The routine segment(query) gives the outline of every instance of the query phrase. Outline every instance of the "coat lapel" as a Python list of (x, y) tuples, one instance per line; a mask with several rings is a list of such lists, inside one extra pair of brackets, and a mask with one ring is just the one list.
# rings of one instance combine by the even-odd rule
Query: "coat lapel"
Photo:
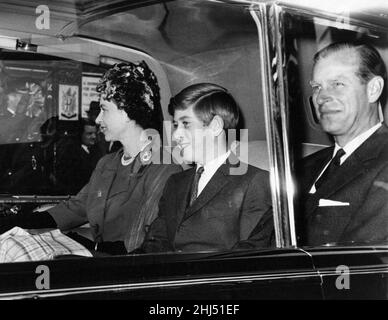
[(184, 220), (188, 218), (201, 209), (208, 202), (215, 197), (215, 196), (224, 186), (228, 182), (223, 172), (219, 168), (196, 200), (194, 202), (192, 206), (187, 209), (184, 216)]
[(360, 175), (364, 173), (364, 159), (361, 159), (355, 155), (351, 155), (340, 167), (336, 172), (331, 178), (315, 193), (321, 197), (319, 198), (324, 198), (328, 199), (328, 198)]
[[(367, 163), (371, 160), (376, 158), (381, 151), (381, 148), (385, 147), (385, 143), (388, 138), (388, 128), (384, 125), (379, 129), (347, 158), (338, 170), (335, 175), (330, 178), (315, 194), (309, 196), (306, 202), (306, 213), (313, 213), (318, 207), (318, 203), (319, 199), (329, 199), (334, 194), (342, 188), (361, 175), (364, 174), (367, 169)], [(318, 173), (319, 175), (319, 169), (318, 172), (314, 177), (315, 180)]]
[(223, 188), (229, 181), (228, 177), (230, 174), (230, 169), (232, 166), (239, 167), (239, 161), (234, 158), (236, 158), (232, 152), (226, 163), (221, 165), (207, 184), (193, 204), (193, 205), (185, 210), (184, 216), (182, 221), (186, 220), (201, 209), (220, 192)]
[[(112, 184), (117, 173), (119, 171), (118, 166), (120, 166), (121, 160), (121, 154), (116, 164), (108, 168), (108, 172), (114, 171), (114, 174), (109, 174), (107, 175), (112, 176), (112, 180), (109, 186), (108, 192), (109, 196), (108, 198), (112, 197), (118, 193), (125, 192), (129, 195), (133, 192), (133, 190), (136, 185), (137, 178), (141, 177), (144, 173), (144, 171), (147, 166), (142, 164), (138, 155), (135, 159), (129, 166), (131, 171), (130, 176), (129, 183), (120, 183), (116, 185), (114, 190), (111, 189)], [(127, 177), (119, 177), (123, 182)]]
[(188, 202), (188, 198), (191, 187), (192, 182), (194, 178), (195, 172), (195, 167), (190, 169), (186, 170), (181, 173), (178, 182), (177, 180), (176, 191), (177, 192), (176, 199), (176, 203), (174, 207), (176, 208), (176, 214), (178, 225), (183, 221)]
[(319, 174), (330, 160), (332, 156), (334, 148), (335, 147), (329, 147), (325, 149), (324, 149), (322, 153), (318, 158), (314, 158), (312, 164), (312, 165), (303, 168), (303, 179), (302, 184), (303, 188), (302, 192), (305, 194), (308, 193)]
[[(97, 196), (99, 198), (98, 205), (95, 209), (95, 218), (99, 226), (101, 226), (99, 233), (101, 235), (103, 232), (103, 228), (104, 224), (106, 203), (108, 199), (120, 192), (127, 192), (129, 196), (127, 197), (129, 198), (134, 189), (137, 185), (137, 179), (130, 179), (130, 184), (119, 184), (120, 188), (113, 191), (112, 193), (112, 186), (117, 176), (118, 168), (121, 164), (121, 153), (117, 152), (112, 160), (112, 161), (106, 163), (105, 167), (102, 171), (101, 176), (99, 182), (99, 190)], [(131, 165), (133, 165), (132, 173), (131, 175), (138, 177), (142, 176), (145, 170), (144, 170), (146, 166), (142, 165), (142, 164), (138, 156)]]

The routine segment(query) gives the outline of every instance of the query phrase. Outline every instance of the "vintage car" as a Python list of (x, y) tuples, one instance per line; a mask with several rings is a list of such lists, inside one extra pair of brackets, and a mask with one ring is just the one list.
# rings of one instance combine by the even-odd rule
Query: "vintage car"
[[(35, 207), (54, 204), (75, 194), (59, 184), (58, 149), (61, 140), (70, 139), (78, 134), (80, 118), (86, 116), (91, 101), (98, 100), (95, 85), (103, 72), (116, 62), (145, 60), (156, 74), (160, 85), (164, 120), (171, 120), (167, 108), (170, 97), (189, 84), (200, 82), (213, 82), (224, 86), (236, 97), (242, 112), (240, 142), (233, 146), (241, 159), (255, 166), (269, 171), (270, 176), (276, 243), (274, 248), (220, 252), (137, 254), (107, 257), (60, 257), (50, 260), (0, 264), (0, 299), (92, 299), (219, 299), (226, 300), (261, 299), (388, 299), (388, 243), (329, 243), (315, 247), (300, 246), (295, 225), (299, 196), (295, 181), (296, 163), (305, 156), (331, 144), (331, 139), (321, 129), (313, 110), (309, 83), (314, 52), (330, 42), (346, 39), (365, 39), (373, 44), (388, 64), (388, 8), (383, 1), (340, 1), (190, 0), (154, 1), (132, 0), (96, 1), (72, 0), (50, 1), (45, 5), (40, 1), (0, 1), (0, 117), (1, 161), (0, 198), (1, 214), (17, 214), (22, 206)], [(25, 123), (12, 122), (5, 117), (6, 101), (15, 101), (18, 112), (29, 119)], [(50, 279), (48, 287), (36, 285), (43, 270), (49, 270)], [(171, 144), (171, 131), (166, 133), (166, 143)], [(87, 225), (80, 228), (87, 234)], [(26, 94), (30, 100), (23, 104)], [(381, 108), (381, 118), (386, 109)]]

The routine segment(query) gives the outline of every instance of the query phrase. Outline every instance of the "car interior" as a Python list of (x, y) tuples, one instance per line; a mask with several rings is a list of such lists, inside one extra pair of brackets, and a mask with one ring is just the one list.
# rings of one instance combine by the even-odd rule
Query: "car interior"
[[(86, 116), (91, 101), (99, 98), (93, 87), (106, 69), (120, 61), (145, 61), (157, 75), (161, 93), (162, 112), (166, 123), (163, 142), (165, 146), (173, 146), (169, 124), (171, 118), (167, 110), (170, 97), (188, 85), (199, 82), (214, 82), (226, 88), (236, 99), (241, 110), (240, 139), (230, 146), (243, 161), (266, 170), (270, 170), (268, 128), (264, 106), (265, 100), (261, 75), (263, 67), (260, 63), (261, 48), (259, 44), (257, 26), (252, 16), (254, 11), (241, 4), (227, 4), (209, 1), (199, 2), (178, 0), (139, 6), (135, 2), (119, 8), (107, 8), (96, 14), (93, 7), (78, 17), (70, 6), (58, 9), (63, 14), (52, 20), (50, 29), (29, 31), (34, 22), (28, 10), (19, 14), (25, 17), (18, 26), (14, 24), (9, 14), (1, 14), (0, 47), (0, 98), (3, 114), (8, 104), (14, 104), (18, 113), (28, 114), (27, 133), (19, 134), (17, 130), (25, 129), (26, 123), (3, 125), (0, 143), (5, 155), (1, 161), (2, 175), (16, 179), (23, 176), (18, 182), (4, 179), (0, 187), (4, 197), (28, 196), (43, 203), (49, 202), (44, 196), (57, 196), (53, 201), (71, 196), (55, 189), (56, 145), (60, 139), (72, 139), (79, 130), (78, 119)], [(345, 38), (364, 38), (373, 43), (380, 51), (384, 59), (388, 63), (388, 47), (385, 33), (359, 26), (297, 14), (290, 13), (286, 16), (285, 39), (289, 106), (288, 123), (290, 130), (290, 156), (292, 163), (331, 144), (330, 138), (320, 128), (314, 115), (309, 84), (313, 54), (326, 43)], [(68, 100), (69, 105), (79, 105), (74, 115), (61, 113), (58, 106)], [(21, 161), (10, 175), (7, 164), (11, 154)], [(27, 160), (20, 160), (15, 146), (23, 145)], [(34, 158), (37, 163), (42, 162), (41, 171), (34, 169)], [(12, 141), (9, 140), (9, 132), (13, 132)], [(381, 115), (388, 109), (382, 106)], [(33, 96), (32, 100), (25, 101), (27, 97)], [(81, 89), (73, 93), (74, 87)], [(4, 206), (11, 201), (3, 201)]]
[[(306, 157), (334, 143), (333, 139), (322, 130), (314, 109), (311, 84), (313, 57), (318, 50), (333, 42), (347, 39), (365, 41), (375, 46), (388, 66), (388, 9), (369, 7), (368, 1), (356, 1), (285, 0), (51, 0), (43, 4), (36, 0), (0, 1), (0, 218), (28, 212), (46, 211), (64, 200), (72, 199), (80, 189), (74, 188), (80, 172), (64, 170), (63, 148), (78, 143), (85, 129), (85, 120), (95, 120), (100, 110), (100, 94), (95, 89), (105, 71), (120, 62), (146, 63), (155, 74), (158, 82), (164, 123), (162, 141), (167, 160), (180, 163), (184, 170), (191, 168), (177, 157), (171, 116), (168, 111), (169, 99), (189, 85), (202, 82), (214, 83), (226, 88), (236, 100), (240, 109), (240, 118), (237, 130), (229, 132), (228, 141), (231, 150), (244, 162), (269, 172), (271, 206), (274, 225), (274, 243), (273, 247), (191, 252), (174, 251), (151, 253), (135, 252), (125, 255), (96, 255), (99, 243), (92, 235), (93, 225), (88, 223), (66, 231), (91, 240), (91, 247), (83, 247), (80, 240), (78, 254), (56, 254), (42, 260), (29, 257), (21, 262), (2, 261), (9, 247), (3, 245), (0, 233), (0, 299), (78, 298), (135, 299), (138, 308), (145, 299), (221, 299), (241, 301), (245, 299), (311, 299), (388, 298), (388, 261), (386, 243), (327, 243), (316, 246), (305, 246), (300, 239), (297, 214), (303, 200), (297, 176)], [(122, 145), (104, 141), (104, 133), (97, 125), (95, 146), (100, 152), (99, 157), (118, 150)], [(383, 99), (380, 108), (380, 119), (388, 124), (387, 100)], [(60, 230), (47, 229), (25, 229), (33, 235)], [(51, 273), (49, 287), (44, 287), (44, 267)], [(345, 286), (350, 271), (351, 290), (338, 289), (338, 284)], [(368, 0), (380, 4), (381, 0)]]

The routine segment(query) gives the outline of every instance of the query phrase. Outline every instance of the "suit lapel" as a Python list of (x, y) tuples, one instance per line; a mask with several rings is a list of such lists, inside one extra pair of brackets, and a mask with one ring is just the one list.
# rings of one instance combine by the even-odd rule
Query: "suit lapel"
[(309, 196), (306, 202), (306, 211), (311, 213), (315, 211), (318, 207), (319, 199), (328, 199), (339, 190), (364, 173), (364, 163), (358, 159), (352, 154), (340, 167), (332, 177), (328, 180), (313, 194), (309, 195)]
[(364, 170), (364, 163), (363, 159), (359, 159), (357, 156), (352, 154), (340, 167), (330, 179), (316, 192), (321, 198), (328, 198), (360, 175), (362, 175)]
[(224, 187), (229, 181), (230, 169), (233, 166), (239, 167), (239, 162), (235, 158), (234, 154), (232, 152), (227, 160), (226, 164), (222, 164), (218, 169), (202, 191), (191, 207), (186, 210), (182, 221), (187, 219), (200, 210), (221, 191)]
[(330, 147), (325, 149), (319, 157), (319, 158), (314, 159), (312, 165), (311, 165), (307, 167), (303, 168), (303, 179), (302, 183), (303, 187), (303, 193), (308, 193), (319, 174), (330, 160), (332, 156), (334, 148), (335, 147)]
[(310, 196), (306, 202), (306, 212), (314, 212), (318, 206), (317, 202), (320, 199), (329, 199), (334, 194), (342, 188), (361, 175), (365, 173), (368, 161), (376, 158), (383, 148), (388, 138), (388, 128), (384, 125), (354, 151), (339, 168), (335, 175), (332, 176), (315, 194)]
[(178, 225), (183, 221), (188, 202), (188, 198), (191, 187), (192, 182), (195, 174), (195, 168), (191, 168), (191, 169), (186, 170), (181, 173), (177, 182), (176, 189), (177, 194), (176, 197), (176, 202), (175, 206)]
[(187, 209), (184, 216), (184, 220), (188, 218), (198, 211), (207, 203), (214, 198), (217, 193), (221, 190), (228, 181), (220, 168), (219, 168), (211, 179), (205, 187), (199, 196), (194, 202), (192, 206)]

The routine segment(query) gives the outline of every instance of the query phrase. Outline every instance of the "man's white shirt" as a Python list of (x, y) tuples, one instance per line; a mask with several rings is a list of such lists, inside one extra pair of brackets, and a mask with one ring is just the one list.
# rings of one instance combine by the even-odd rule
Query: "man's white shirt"
[[(345, 145), (345, 146), (341, 148), (345, 151), (345, 153), (340, 159), (340, 165), (342, 165), (347, 158), (364, 142), (374, 133), (382, 126), (382, 122), (380, 122), (366, 131), (356, 137)], [(315, 183), (321, 176), (326, 169), (330, 162), (329, 160), (328, 162), (320, 174), (316, 179), (309, 192), (310, 194), (314, 194), (316, 192)], [(335, 142), (334, 152), (333, 150), (332, 158), (334, 157), (337, 152), (341, 147), (336, 143)]]
[(90, 154), (89, 148), (85, 145), (83, 144), (81, 144), (81, 146), (84, 150), (86, 153)]

